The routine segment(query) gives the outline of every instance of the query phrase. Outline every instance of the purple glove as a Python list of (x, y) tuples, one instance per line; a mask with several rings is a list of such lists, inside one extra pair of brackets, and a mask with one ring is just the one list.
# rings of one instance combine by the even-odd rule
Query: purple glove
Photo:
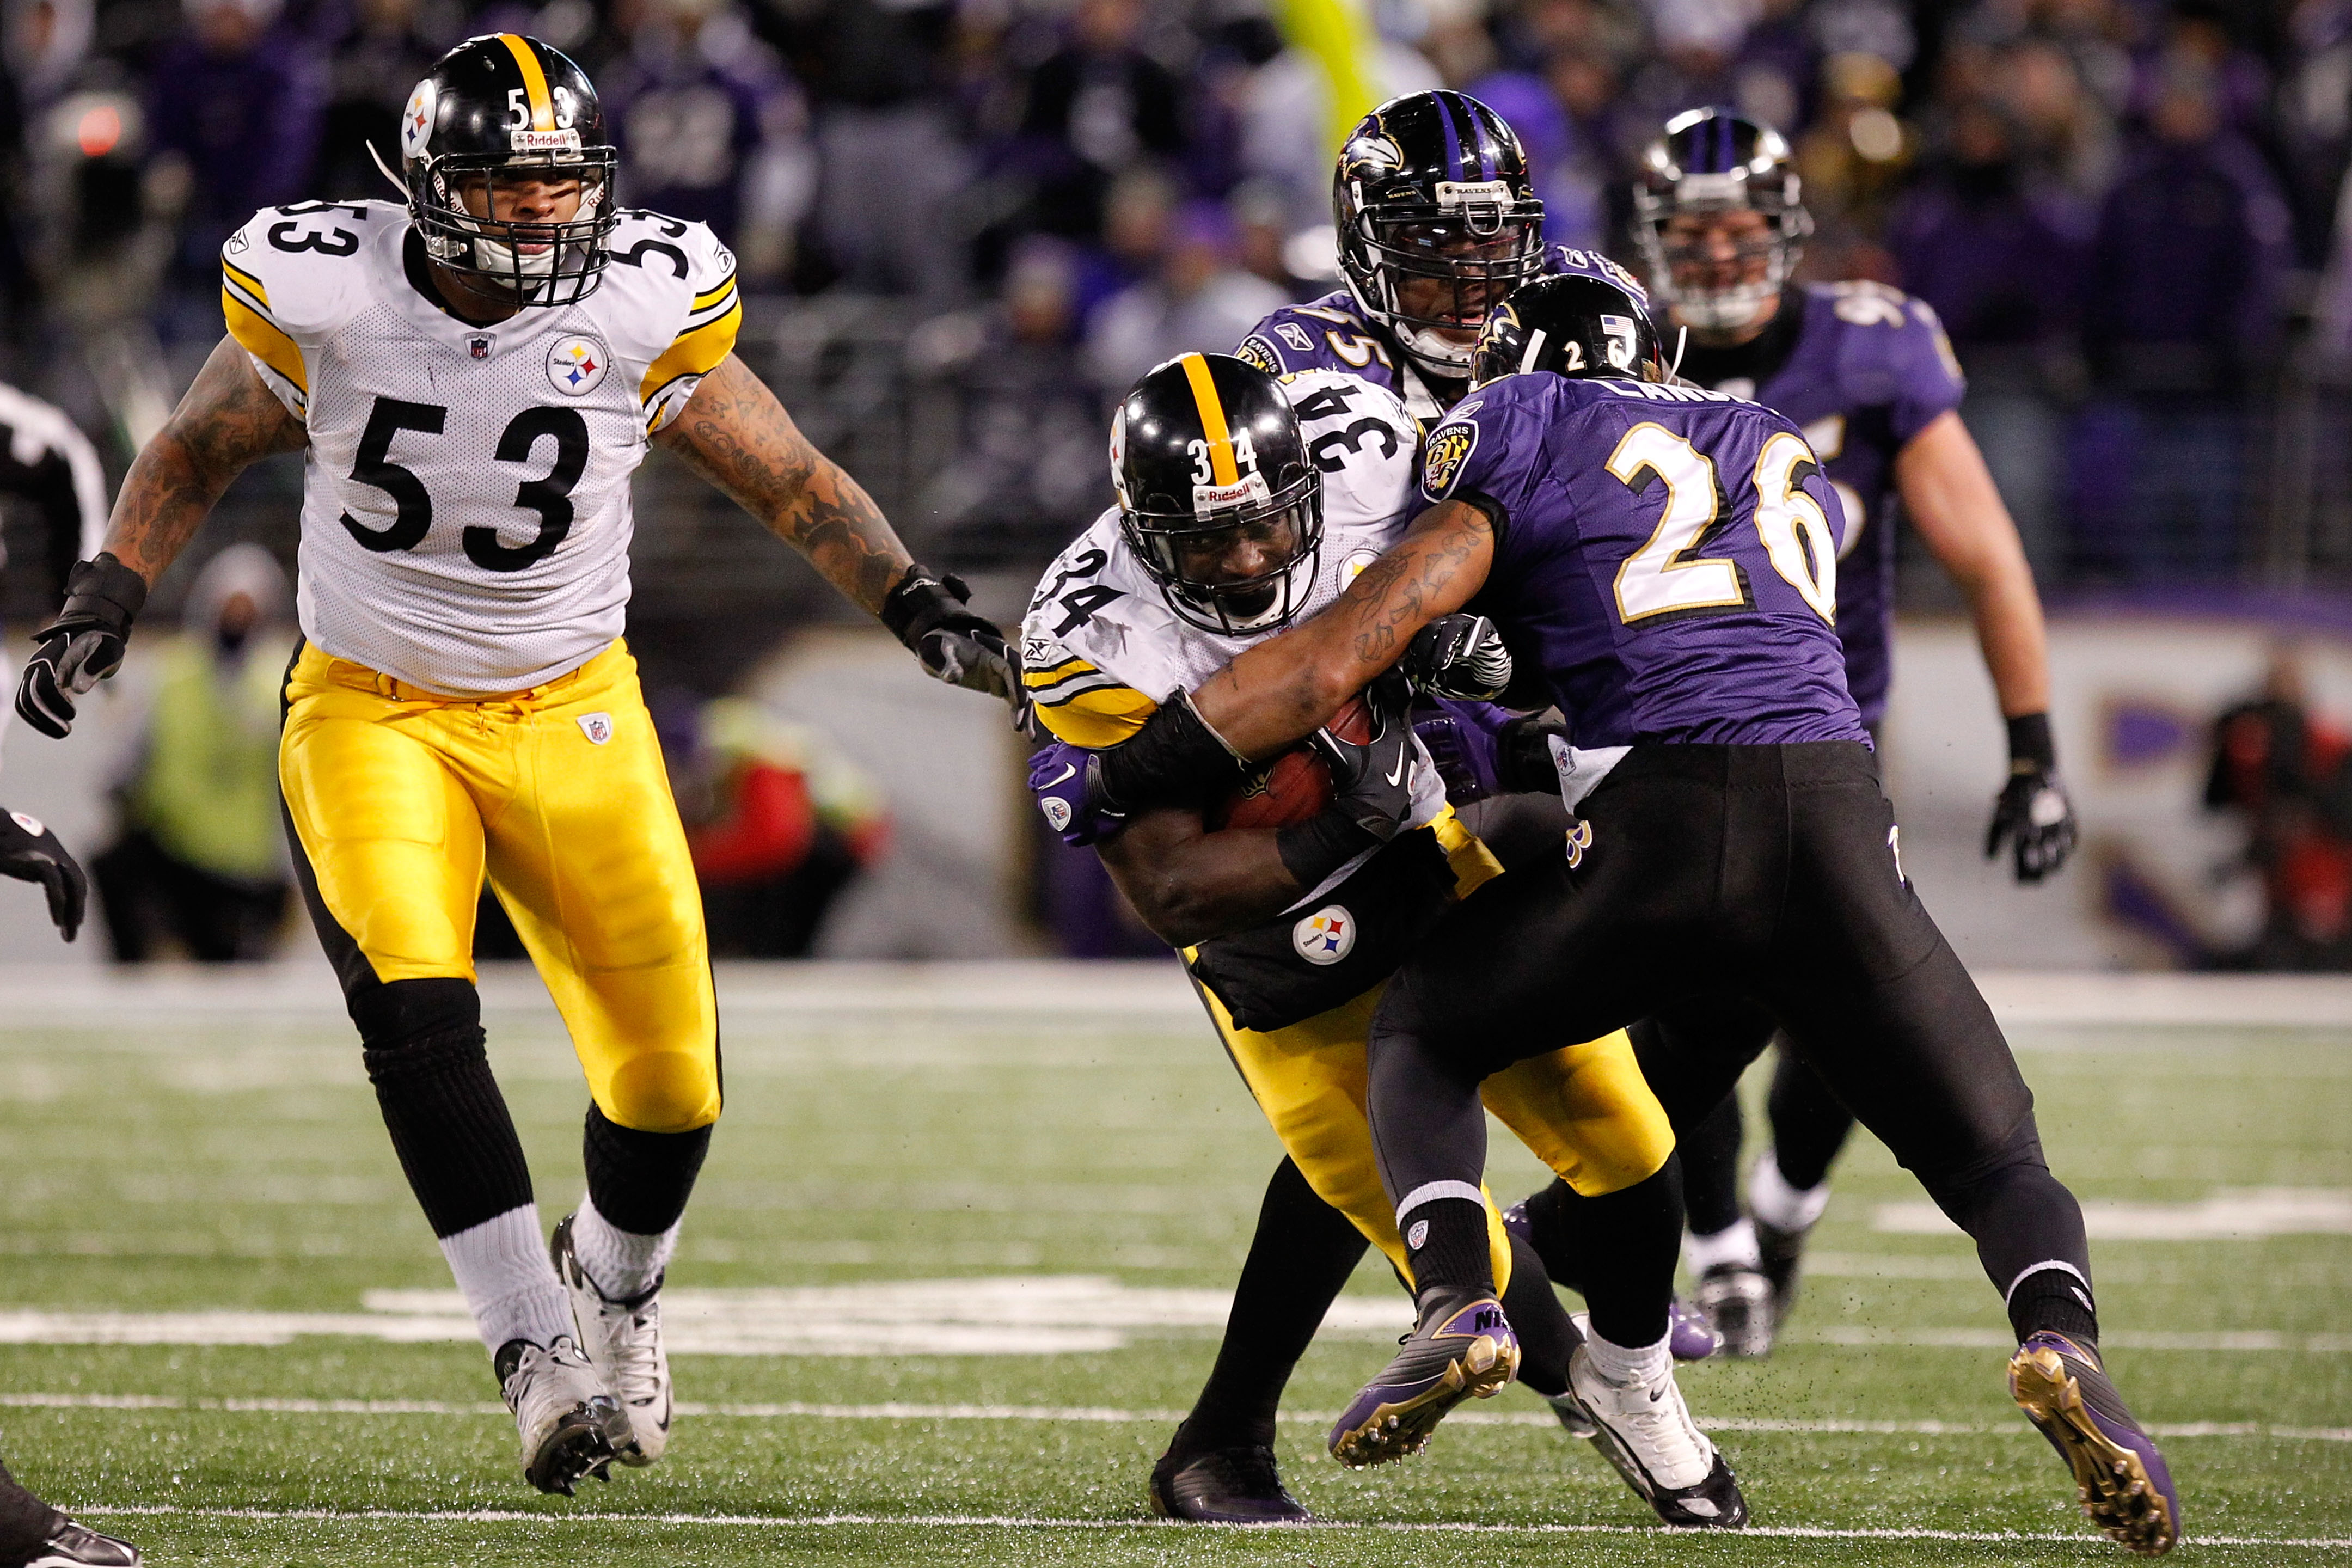
[(1435, 764), (1449, 803), (1458, 807), (1502, 792), (1497, 781), (1497, 735), (1513, 715), (1491, 703), (1424, 695), (1415, 708), (1414, 731)]
[(1124, 826), (1125, 813), (1110, 807), (1100, 784), (1100, 763), (1098, 753), (1057, 740), (1033, 754), (1028, 779), (1044, 817), (1066, 844), (1083, 848), (1118, 832)]

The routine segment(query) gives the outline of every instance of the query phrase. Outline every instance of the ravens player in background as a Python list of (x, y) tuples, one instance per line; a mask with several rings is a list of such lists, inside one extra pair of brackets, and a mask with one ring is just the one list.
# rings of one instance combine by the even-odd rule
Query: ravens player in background
[[(1198, 682), (1237, 653), (1325, 603), (1397, 536), (1413, 508), (1419, 428), (1393, 394), (1329, 370), (1276, 378), (1237, 358), (1187, 353), (1143, 377), (1118, 409), (1110, 443), (1118, 502), (1047, 569), (1023, 626), (1022, 666), (1039, 721), (1061, 739), (1036, 755), (1031, 775), (1047, 820), (1072, 843), (1091, 843), (1146, 923), (1181, 952), (1226, 1051), (1285, 1145), (1215, 1373), (1150, 1479), (1154, 1511), (1200, 1521), (1265, 1522), (1311, 1518), (1283, 1489), (1272, 1452), (1276, 1405), (1287, 1373), (1370, 1241), (1411, 1287), (1426, 1226), (1401, 1227), (1382, 1193), (1363, 1115), (1365, 1029), (1383, 981), (1450, 906), (1503, 873), (1504, 864), (1456, 813), (1406, 721), (1407, 686), (1476, 700), (1499, 691), (1509, 666), (1484, 620), (1465, 616), (1428, 627), (1401, 676), (1373, 692), (1373, 728), (1357, 742), (1318, 735), (1340, 786), (1320, 816), (1279, 829), (1234, 824), (1189, 806), (1109, 819), (1084, 809), (1098, 755), (1140, 730), (1164, 694)], [(1689, 1419), (1668, 1366), (1631, 1407), (1591, 1409), (1570, 1389), (1580, 1338), (1539, 1267), (1475, 1184), (1465, 1190), (1486, 1216), (1483, 1238), (1516, 1331), (1469, 1342), (1465, 1358), (1370, 1390), (1332, 1428), (1332, 1452), (1355, 1466), (1410, 1453), (1445, 1407), (1520, 1374), (1672, 1524), (1737, 1527), (1746, 1510), (1727, 1464)], [(1576, 1191), (1606, 1232), (1587, 1290), (1595, 1342), (1647, 1343), (1665, 1332), (1680, 1222), (1671, 1138), (1622, 1031), (1538, 1055), (1486, 1084), (1486, 1103)], [(1560, 853), (1555, 830), (1530, 858)], [(1535, 748), (1547, 785), (1553, 771), (1539, 739)]]
[[(1319, 616), (1255, 645), (1215, 678), (1164, 701), (1132, 740), (1105, 753), (1094, 784), (1105, 810), (1209, 796), (1312, 730), (1401, 657), (1423, 626), (1476, 601), (1523, 666), (1540, 668), (1570, 727), (1557, 757), (1564, 803), (1583, 816), (1582, 854), (1496, 881), (1419, 944), (1381, 996), (1369, 1047), (1369, 1122), (1400, 1222), (1432, 1226), (1418, 1265), (1424, 1312), (1381, 1382), (1461, 1349), (1453, 1327), (1465, 1302), (1491, 1301), (1480, 1210), (1456, 1192), (1485, 1167), (1481, 1079), (1561, 1036), (1583, 1037), (1685, 1001), (1754, 1000), (1787, 1026), (1796, 1048), (1973, 1238), (2019, 1341), (2007, 1369), (2011, 1395), (2065, 1461), (2092, 1521), (2131, 1551), (2160, 1554), (2179, 1540), (2179, 1503), (2161, 1455), (2104, 1372), (2083, 1214), (2043, 1160), (2028, 1090), (1993, 1016), (1900, 870), (1894, 828), (1832, 626), (1843, 507), (1795, 425), (1769, 408), (1668, 381), (1645, 307), (1605, 277), (1553, 277), (1523, 288), (1489, 322), (1480, 344), (1476, 394), (1429, 437), (1423, 486), (1430, 508)], [(1716, 1063), (1712, 1095), (1729, 1093), (1738, 1071)], [(1703, 1080), (1711, 1064), (1689, 1058), (1676, 1073)]]
[[(1810, 225), (1785, 141), (1773, 130), (1726, 109), (1698, 109), (1676, 117), (1645, 153), (1634, 204), (1639, 247), (1667, 329), (1687, 330), (1681, 376), (1773, 407), (1801, 427), (1843, 501), (1847, 525), (1837, 574), (1836, 628), (1862, 722), (1876, 735), (1890, 688), (1896, 507), (1964, 593), (2008, 733), (2011, 763), (1985, 840), (1988, 857), (2011, 845), (2017, 879), (2034, 883), (2061, 867), (2075, 843), (2075, 819), (2055, 773), (2043, 616), (2017, 531), (1958, 411), (1963, 379), (1938, 321), (1927, 304), (1874, 283), (1790, 284)], [(1768, 1103), (1773, 1142), (1750, 1167), (1747, 1219), (1737, 1194), (1741, 1115), (1736, 1098), (1700, 1107), (1673, 1092), (1671, 1068), (1652, 1073), (1675, 1119), (1685, 1169), (1696, 1300), (1734, 1355), (1764, 1355), (1792, 1300), (1804, 1239), (1828, 1202), (1828, 1171), (1854, 1125), (1852, 1114), (1790, 1051), (1780, 1052)], [(1672, 1014), (1641, 1035), (1646, 1062), (1691, 1049), (1753, 1059), (1772, 1034), (1769, 1017), (1749, 1007)], [(1548, 1259), (1574, 1278), (1556, 1237), (1572, 1234), (1574, 1194), (1557, 1185), (1522, 1206)]]
[[(61, 411), (0, 384), (0, 492), (28, 500), (41, 508), (58, 555), (78, 549), (103, 515), (103, 479), (93, 449)], [(128, 1542), (95, 1532), (47, 1504), (0, 1466), (0, 1568), (138, 1568), (141, 1554)], [(87, 907), (87, 879), (77, 861), (45, 825), (28, 814), (0, 808), (0, 876), (39, 884), (44, 889), (50, 917), (66, 942), (74, 941)]]
[[(491, 1353), (533, 1486), (568, 1494), (580, 1476), (660, 1457), (673, 1410), (657, 1294), (721, 1101), (716, 1014), (697, 884), (624, 632), (632, 473), (657, 440), (804, 554), (845, 595), (878, 616), (942, 679), (1016, 697), (1000, 637), (908, 554), (863, 489), (813, 447), (732, 350), (741, 315), (732, 258), (706, 227), (618, 206), (616, 159), (593, 86), (573, 62), (540, 40), (501, 33), (468, 39), (440, 59), (407, 101), (398, 149), (407, 203), (310, 203), (260, 212), (224, 247), (226, 337), (125, 480), (100, 554), (79, 565), (18, 687), (17, 712), (41, 731), (64, 735), (78, 696), (116, 668), (143, 599), (238, 471), (272, 452), (305, 452), (299, 610), (304, 640), (288, 674), (280, 770), (298, 880), (344, 991), (394, 1148)], [(549, 1243), (541, 1232), (521, 1145), (487, 1060), (471, 959), (472, 920), (486, 871), (563, 1016), (587, 1078), (586, 1195)]]

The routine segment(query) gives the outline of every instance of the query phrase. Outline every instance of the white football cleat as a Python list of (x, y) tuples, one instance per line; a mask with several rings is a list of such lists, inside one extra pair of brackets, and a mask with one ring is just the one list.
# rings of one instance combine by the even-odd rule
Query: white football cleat
[(503, 1397), (517, 1419), (525, 1477), (541, 1491), (571, 1496), (579, 1479), (591, 1475), (604, 1480), (619, 1440), (628, 1436), (628, 1419), (602, 1377), (570, 1336), (559, 1336), (550, 1347), (517, 1338), (499, 1348), (494, 1362)]
[(640, 1295), (619, 1302), (606, 1299), (580, 1265), (572, 1243), (573, 1216), (568, 1216), (556, 1227), (551, 1245), (551, 1258), (569, 1296), (582, 1348), (620, 1404), (626, 1428), (614, 1436), (615, 1455), (625, 1466), (644, 1467), (656, 1462), (665, 1452), (673, 1414), (672, 1378), (662, 1337), (658, 1295), (664, 1280), (659, 1277)]
[(1570, 1359), (1570, 1392), (1596, 1429), (1591, 1441), (1668, 1525), (1737, 1529), (1747, 1522), (1747, 1506), (1728, 1463), (1690, 1417), (1667, 1359), (1660, 1374), (1621, 1384), (1608, 1380), (1592, 1365), (1589, 1346), (1579, 1346)]

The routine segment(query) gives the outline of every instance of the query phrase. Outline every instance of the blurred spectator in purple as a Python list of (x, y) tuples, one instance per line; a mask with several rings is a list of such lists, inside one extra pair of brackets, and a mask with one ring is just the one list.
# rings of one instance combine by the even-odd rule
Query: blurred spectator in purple
[(2097, 574), (2137, 582), (2171, 574), (2209, 581), (2233, 574), (2245, 492), (2249, 406), (2266, 390), (2268, 363), (2278, 336), (2282, 275), (2289, 257), (2290, 220), (2274, 179), (2253, 149), (2225, 126), (2223, 83), (2191, 59), (2175, 58), (2151, 88), (2147, 132), (2127, 154), (2125, 171), (2103, 205), (2085, 275), (2083, 307), (2086, 353), (2099, 397), (2076, 426), (2073, 469), (2079, 562)]
[(331, 47), (328, 64), (329, 95), (324, 111), (317, 169), (306, 195), (331, 200), (397, 199), (369, 151), (370, 143), (397, 171), (397, 120), (410, 92), (443, 52), (465, 35), (465, 13), (447, 0), (354, 0), (347, 27)]
[(1544, 203), (1544, 237), (1548, 242), (1591, 249), (1608, 248), (1607, 166), (1588, 156), (1580, 142), (1580, 134), (1562, 103), (1540, 77), (1517, 70), (1494, 73), (1473, 83), (1467, 91), (1499, 114), (1517, 133), (1526, 151), (1536, 195)]
[(1290, 301), (1283, 290), (1234, 265), (1234, 235), (1232, 221), (1221, 204), (1199, 200), (1180, 210), (1167, 255), (1155, 275), (1113, 296), (1096, 310), (1087, 325), (1085, 355), (1097, 389), (1108, 399), (1122, 397), (1132, 384), (1154, 365), (1185, 352), (1229, 353), (1265, 314)]
[(1104, 199), (1118, 175), (1145, 160), (1177, 165), (1188, 149), (1183, 85), (1172, 70), (1141, 48), (1139, 39), (1146, 13), (1140, 0), (1079, 0), (1066, 42), (1029, 73), (1019, 133), (1034, 187), (1031, 223), (1049, 234), (1088, 240), (1101, 232)]
[[(1289, 46), (1259, 68), (1250, 83), (1242, 131), (1242, 167), (1247, 174), (1265, 181), (1283, 194), (1293, 233), (1331, 221), (1331, 181), (1338, 151), (1330, 132), (1330, 87), (1322, 64), (1305, 50)], [(1445, 85), (1428, 60), (1407, 45), (1384, 36), (1378, 40), (1369, 63), (1369, 82), (1374, 102)]]
[(2214, 0), (2172, 0), (2159, 31), (2157, 47), (2142, 61), (2136, 89), (2137, 107), (2152, 119), (2175, 78), (2189, 74), (2203, 79), (2221, 129), (2258, 143), (2267, 140), (2272, 94), (2271, 74), (2260, 57), (2238, 42), (2232, 34), (2232, 11), (2243, 8)]
[(152, 71), (149, 133), (158, 155), (183, 165), (189, 184), (172, 279), (179, 300), (168, 310), (173, 337), (218, 336), (217, 285), (219, 247), (258, 207), (299, 202), (314, 195), (308, 187), (322, 125), (324, 66), (310, 40), (278, 24), (281, 0), (188, 0), (185, 26), (164, 46)]
[(1983, 450), (2040, 580), (2053, 580), (2063, 563), (2056, 492), (2063, 445), (2055, 397), (2075, 391), (2072, 352), (2087, 223), (2033, 181), (2021, 161), (2019, 128), (1997, 104), (1978, 100), (1952, 111), (1946, 148), (1896, 204), (1886, 237), (1902, 287), (1930, 303), (1943, 321), (1969, 378), (1961, 415)]
[(741, 13), (723, 0), (646, 0), (624, 55), (608, 67), (598, 85), (627, 169), (629, 202), (680, 219), (708, 223), (737, 254), (745, 283), (758, 289), (777, 284), (792, 262), (797, 227), (811, 207), (816, 182), (816, 155), (809, 138), (806, 102), (769, 47), (754, 37)]
[(974, 163), (956, 119), (955, 5), (952, 0), (813, 0), (761, 14), (814, 100), (819, 166), (815, 229), (824, 247), (826, 268), (807, 268), (809, 285), (837, 279), (851, 289), (950, 300), (965, 288), (972, 226), (963, 204)]
[(2352, 0), (2302, 0), (2294, 7), (2288, 28), (2291, 48), (2278, 98), (2279, 138), (2289, 197), (2295, 216), (2298, 259), (2310, 266), (2326, 259), (2339, 186), (2352, 155)]
[(916, 332), (908, 351), (918, 373), (946, 382), (957, 401), (961, 444), (917, 500), (916, 513), (934, 519), (946, 536), (943, 558), (961, 570), (1048, 560), (1109, 502), (1109, 489), (1103, 460), (1107, 427), (1096, 393), (1078, 368), (1076, 339), (1078, 267), (1067, 242), (1033, 237), (1013, 252), (998, 301), (982, 309), (937, 317)]

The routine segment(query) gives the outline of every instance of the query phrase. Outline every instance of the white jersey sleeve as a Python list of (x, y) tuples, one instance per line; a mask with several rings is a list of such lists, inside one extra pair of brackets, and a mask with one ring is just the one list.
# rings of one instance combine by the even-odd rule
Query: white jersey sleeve
[(624, 212), (614, 233), (604, 286), (626, 295), (632, 307), (615, 317), (614, 347), (621, 363), (635, 374), (638, 401), (648, 435), (664, 427), (685, 407), (703, 378), (733, 350), (743, 318), (734, 257), (707, 226), (633, 210)]
[(263, 209), (228, 238), (222, 250), (222, 301), (227, 331), (244, 349), (265, 384), (297, 417), (308, 421), (312, 386), (320, 351), (368, 297), (365, 247), (385, 226), (404, 222), (405, 213), (385, 202), (336, 204), (312, 202)]

